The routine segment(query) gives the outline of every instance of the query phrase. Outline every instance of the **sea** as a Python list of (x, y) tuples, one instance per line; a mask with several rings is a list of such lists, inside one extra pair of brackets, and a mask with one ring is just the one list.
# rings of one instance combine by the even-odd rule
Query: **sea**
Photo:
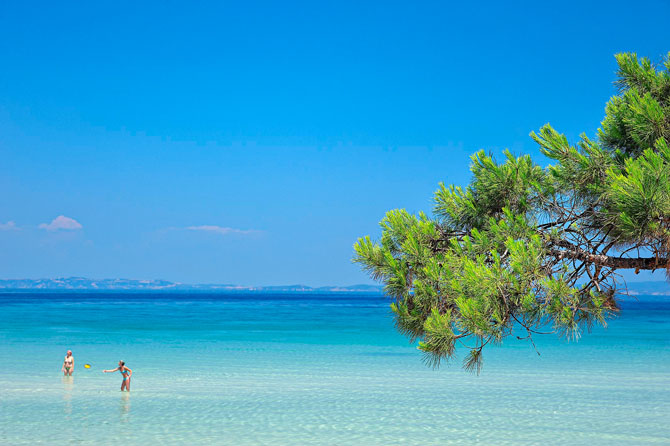
[[(533, 344), (513, 337), (485, 350), (483, 370), (478, 375), (462, 370), (460, 359), (434, 369), (423, 363), (421, 352), (395, 329), (387, 298), (374, 294), (337, 293), (79, 292), (24, 292), (0, 292), (0, 444), (5, 445), (357, 445), (364, 446), (383, 445), (670, 445), (670, 300), (654, 297), (626, 298), (620, 316), (610, 321), (607, 328), (597, 328), (571, 343), (554, 335), (536, 335)], [(120, 392), (121, 374), (101, 372), (116, 367), (120, 359), (133, 371), (130, 392)], [(73, 350), (75, 369), (73, 377), (62, 377), (61, 366), (67, 349)]]

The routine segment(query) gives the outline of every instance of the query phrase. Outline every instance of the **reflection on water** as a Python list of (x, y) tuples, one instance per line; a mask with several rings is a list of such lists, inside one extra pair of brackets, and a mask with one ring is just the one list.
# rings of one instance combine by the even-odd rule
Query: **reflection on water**
[(72, 412), (72, 394), (74, 386), (74, 380), (73, 376), (63, 376), (61, 379), (63, 385), (64, 393), (63, 391), (64, 411), (68, 420)]
[(130, 410), (131, 406), (130, 399), (130, 393), (123, 393), (121, 397), (120, 404), (119, 409), (120, 407), (120, 421), (123, 423), (127, 423), (130, 418)]

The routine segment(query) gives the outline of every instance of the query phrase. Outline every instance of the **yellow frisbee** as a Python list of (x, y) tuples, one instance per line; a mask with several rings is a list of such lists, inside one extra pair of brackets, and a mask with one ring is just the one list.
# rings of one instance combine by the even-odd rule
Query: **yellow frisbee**
[(84, 368), (88, 369), (92, 367), (91, 366), (90, 364), (86, 364), (85, 363)]

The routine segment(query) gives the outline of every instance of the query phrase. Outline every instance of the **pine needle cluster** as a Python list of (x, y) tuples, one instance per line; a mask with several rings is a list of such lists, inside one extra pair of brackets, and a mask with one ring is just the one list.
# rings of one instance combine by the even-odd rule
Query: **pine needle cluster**
[(530, 135), (553, 164), (544, 168), (534, 163), (529, 155), (515, 157), (507, 150), (501, 163), (481, 150), (471, 157), (472, 180), (465, 188), (441, 183), (435, 193), (433, 215), (413, 215), (401, 209), (389, 211), (381, 222), (381, 239), (360, 238), (356, 244), (354, 260), (375, 279), (384, 283), (386, 293), (392, 298), (397, 330), (418, 342), (426, 363), (435, 367), (454, 358), (458, 346), (467, 350), (462, 367), (480, 373), (484, 347), (513, 335), (533, 342), (533, 336), (548, 331), (576, 340), (595, 324), (606, 325), (606, 319), (618, 313), (617, 296), (626, 289), (618, 273), (621, 269), (643, 270), (670, 269), (670, 52), (660, 67), (631, 53), (616, 55), (619, 68), (616, 84), (620, 92), (609, 101), (596, 141), (583, 135), (575, 146), (548, 124)]

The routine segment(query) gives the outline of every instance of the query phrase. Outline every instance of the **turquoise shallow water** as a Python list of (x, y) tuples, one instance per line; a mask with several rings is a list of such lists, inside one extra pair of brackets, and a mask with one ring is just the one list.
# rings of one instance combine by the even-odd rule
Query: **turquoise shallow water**
[[(627, 303), (621, 317), (575, 343), (565, 343), (551, 335), (536, 339), (541, 357), (525, 342), (514, 340), (488, 350), (482, 374), (478, 377), (462, 371), (458, 363), (435, 370), (423, 366), (419, 352), (394, 330), (386, 299), (376, 296), (311, 295), (107, 293), (0, 293), (0, 359), (5, 368), (0, 376), (0, 443), (11, 445), (35, 444), (228, 445), (670, 445), (670, 303)], [(134, 371), (131, 394), (119, 392), (120, 374), (102, 374), (101, 369), (114, 367), (120, 358)], [(69, 347), (74, 353), (77, 371), (71, 380), (60, 375), (62, 358)]]

